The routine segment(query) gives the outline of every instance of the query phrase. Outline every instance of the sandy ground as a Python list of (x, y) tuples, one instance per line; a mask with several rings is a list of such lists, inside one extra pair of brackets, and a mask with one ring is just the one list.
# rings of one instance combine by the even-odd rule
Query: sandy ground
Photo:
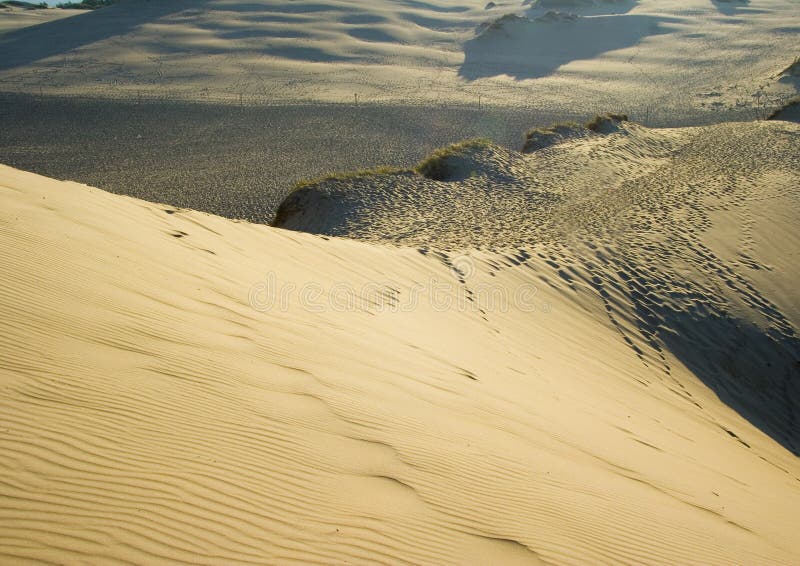
[(4, 7), (0, 4), (0, 34), (5, 32), (19, 30), (24, 28), (54, 21), (73, 16), (85, 14), (84, 10), (50, 9), (24, 9), (8, 6)]
[(130, 102), (0, 96), (0, 163), (60, 179), (77, 181), (135, 197), (268, 224), (279, 204), (296, 181), (333, 172), (385, 165), (410, 167), (435, 148), (473, 137), (486, 137), (515, 149), (521, 146), (527, 126), (552, 119), (533, 110), (488, 108), (352, 105), (237, 106), (214, 104), (152, 102), (141, 105)]
[[(244, 106), (174, 102), (150, 102), (140, 105), (134, 102), (5, 95), (0, 101), (0, 163), (59, 179), (78, 181), (121, 194), (255, 222), (270, 223), (277, 207), (296, 182), (333, 172), (387, 165), (410, 168), (435, 148), (473, 137), (485, 137), (512, 149), (521, 149), (527, 128), (557, 120), (586, 119), (584, 112), (552, 115), (533, 109), (408, 105), (310, 105)], [(750, 119), (748, 112), (722, 111), (711, 114), (694, 113), (683, 126), (703, 120)]]
[[(54, 93), (136, 98), (141, 96), (260, 104), (290, 101), (375, 102), (426, 104), (451, 103), (535, 106), (554, 114), (581, 109), (667, 115), (741, 107), (759, 113), (795, 92), (796, 85), (780, 81), (779, 72), (797, 57), (797, 36), (800, 26), (796, 3), (790, 0), (754, 0), (749, 2), (694, 0), (619, 0), (615, 2), (543, 2), (501, 1), (488, 10), (485, 0), (372, 0), (304, 0), (289, 3), (273, 0), (242, 3), (235, 0), (177, 0), (145, 3), (123, 0), (115, 6), (71, 18), (0, 35), (0, 90), (9, 92)], [(513, 13), (526, 19), (485, 30), (481, 25)], [(545, 17), (550, 9), (577, 15), (576, 19)]]
[[(784, 121), (729, 123), (660, 130), (617, 119), (535, 133), (522, 154), (522, 129), (558, 118), (583, 118), (597, 111), (624, 111), (646, 125), (682, 126), (760, 117), (797, 90), (797, 77), (782, 72), (797, 55), (798, 3), (787, 0), (500, 1), (488, 9), (484, 0), (172, 0), (168, 2), (122, 0), (113, 7), (56, 20), (60, 12), (0, 11), (0, 162), (99, 184), (153, 203), (0, 165), (0, 562), (191, 564), (800, 564), (800, 355), (797, 251), (800, 247), (800, 125)], [(493, 138), (438, 155), (425, 170), (351, 176), (309, 184), (283, 200), (275, 228), (190, 210), (191, 206), (263, 223), (296, 178), (379, 164), (409, 167), (434, 146), (475, 134)]]
[[(478, 135), (519, 150), (524, 128), (620, 110), (644, 125), (672, 127), (761, 118), (798, 90), (798, 77), (781, 73), (798, 54), (796, 38), (800, 25), (795, 3), (778, 0), (739, 2), (624, 0), (597, 3), (554, 0), (537, 3), (499, 2), (492, 8), (477, 0), (394, 1), (324, 0), (236, 2), (232, 0), (146, 2), (123, 0), (115, 6), (40, 25), (30, 24), (63, 15), (63, 10), (17, 10), (0, 13), (0, 162), (55, 178), (78, 181), (123, 194), (257, 222), (269, 222), (278, 204), (296, 181), (330, 172), (379, 165), (410, 166), (435, 147)], [(550, 10), (577, 14), (575, 19), (547, 16)], [(501, 20), (507, 14), (518, 15), (515, 21)]]
[(489, 145), (453, 156), (437, 182), (412, 174), (371, 179), (373, 193), (359, 179), (326, 183), (300, 194), (286, 225), (321, 232), (315, 235), (244, 223), (153, 204), (0, 166), (0, 546), (2, 561), (254, 563), (797, 564), (800, 554), (796, 533), (800, 504), (797, 265), (799, 126), (784, 121), (654, 131), (628, 124), (602, 124), (600, 133), (578, 130), (562, 143), (525, 155)]

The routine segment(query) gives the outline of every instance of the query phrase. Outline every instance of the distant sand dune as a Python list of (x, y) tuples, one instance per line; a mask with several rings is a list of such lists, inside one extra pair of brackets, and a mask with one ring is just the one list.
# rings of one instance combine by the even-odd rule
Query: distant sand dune
[[(72, 18), (31, 26), (30, 22), (0, 23), (0, 92), (92, 96), (129, 99), (158, 98), (256, 104), (303, 101), (352, 102), (358, 93), (360, 102), (524, 106), (560, 113), (621, 107), (634, 114), (660, 112), (670, 116), (693, 112), (714, 116), (722, 110), (751, 111), (747, 118), (763, 117), (764, 109), (795, 93), (795, 86), (774, 78), (796, 56), (793, 30), (800, 25), (794, 0), (764, 0), (757, 5), (703, 0), (549, 0), (541, 2), (500, 2), (487, 11), (485, 0), (398, 1), (392, 0), (308, 0), (284, 1), (172, 0), (168, 2), (120, 0), (116, 5)], [(531, 20), (476, 40), (476, 30), (507, 15), (525, 16)]]

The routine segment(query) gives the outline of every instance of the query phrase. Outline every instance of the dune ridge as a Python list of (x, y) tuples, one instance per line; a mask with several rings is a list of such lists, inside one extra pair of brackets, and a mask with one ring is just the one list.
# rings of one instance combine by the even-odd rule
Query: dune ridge
[(792, 260), (798, 215), (797, 124), (774, 122), (662, 131), (624, 123), (524, 155), (487, 144), (464, 149), (454, 175), (437, 182), (413, 173), (325, 181), (294, 194), (301, 206), (282, 225), (313, 234), (244, 223), (129, 198), (0, 166), (0, 345), (0, 559), (5, 560), (167, 563), (622, 563), (793, 564), (800, 556), (795, 534), (800, 506), (800, 468), (797, 457), (797, 266)]

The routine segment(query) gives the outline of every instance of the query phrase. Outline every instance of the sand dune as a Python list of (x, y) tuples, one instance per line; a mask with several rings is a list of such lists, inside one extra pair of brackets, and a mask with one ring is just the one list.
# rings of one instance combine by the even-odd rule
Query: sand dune
[(0, 33), (22, 29), (31, 26), (35, 26), (56, 20), (82, 14), (82, 10), (54, 9), (45, 10), (37, 9), (29, 9), (0, 2)]
[(526, 155), (475, 142), (443, 158), (436, 182), (411, 173), (325, 182), (296, 194), (282, 224), (321, 235), (258, 226), (161, 206), (0, 166), (0, 548), (2, 561), (254, 563), (536, 563), (795, 564), (800, 558), (796, 529), (800, 504), (797, 422), (797, 267), (798, 173), (797, 124), (776, 121), (679, 130), (653, 130), (613, 121)]
[[(640, 114), (714, 113), (726, 109), (747, 109), (760, 117), (797, 91), (775, 78), (797, 55), (796, 33), (800, 27), (795, 1), (759, 0), (751, 3), (690, 0), (499, 2), (488, 9), (485, 0), (375, 1), (352, 0), (292, 1), (177, 0), (144, 3), (133, 0), (121, 0), (117, 5), (80, 16), (4, 33), (0, 38), (0, 91), (84, 95), (117, 98), (159, 97), (256, 104), (302, 101), (362, 102), (430, 104), (485, 104), (538, 107), (549, 111), (617, 109)], [(511, 36), (477, 39), (481, 26), (508, 14), (532, 18), (531, 26), (517, 26)], [(547, 12), (578, 15), (576, 22)]]

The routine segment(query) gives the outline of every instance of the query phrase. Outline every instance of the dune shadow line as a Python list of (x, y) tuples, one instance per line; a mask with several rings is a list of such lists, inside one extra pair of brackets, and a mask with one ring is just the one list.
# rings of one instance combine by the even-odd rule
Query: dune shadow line
[(560, 67), (574, 60), (591, 59), (603, 53), (632, 46), (649, 36), (667, 32), (661, 26), (672, 19), (653, 16), (625, 14), (577, 18), (573, 21), (538, 21), (525, 18), (514, 18), (487, 29), (473, 39), (466, 42), (464, 47), (465, 59), (458, 74), (467, 80), (472, 80), (501, 75), (508, 75), (519, 80), (548, 76)]
[(166, 1), (148, 0), (122, 2), (93, 11), (0, 34), (0, 70), (6, 70), (25, 66), (36, 61), (63, 54), (84, 46), (112, 37), (123, 35), (137, 27), (167, 15), (189, 9), (201, 9), (209, 0), (172, 0)]
[(659, 313), (666, 328), (671, 328), (674, 332), (660, 332), (660, 336), (668, 349), (728, 406), (795, 455), (800, 457), (800, 340), (796, 337), (760, 328), (748, 321), (728, 316), (710, 313), (701, 315), (661, 308)]

